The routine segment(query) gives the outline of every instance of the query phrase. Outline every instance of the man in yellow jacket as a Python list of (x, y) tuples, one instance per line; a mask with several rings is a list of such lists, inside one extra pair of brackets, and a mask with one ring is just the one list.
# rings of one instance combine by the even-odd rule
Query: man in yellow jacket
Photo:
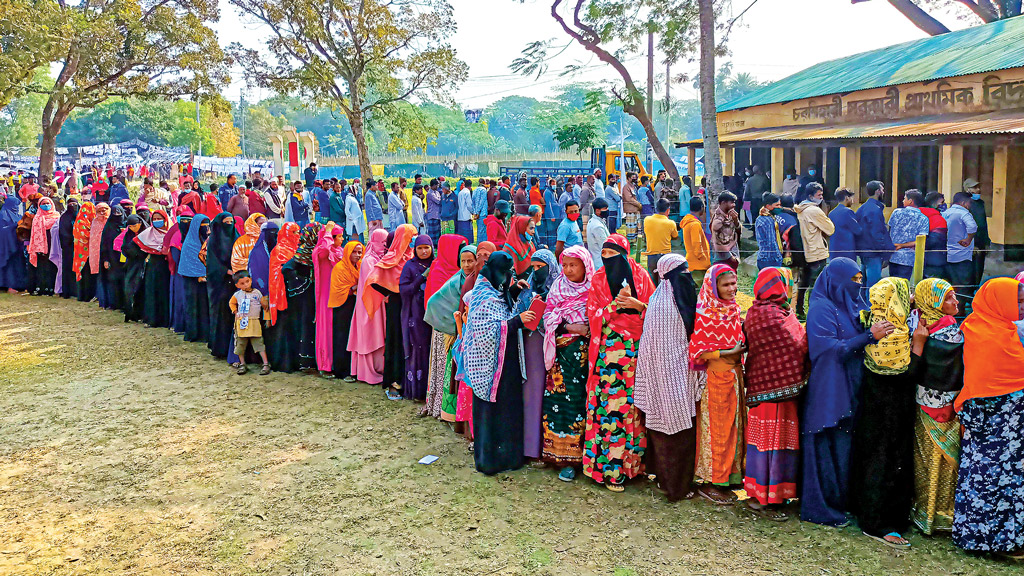
[(795, 207), (797, 213), (804, 250), (806, 263), (802, 267), (798, 284), (797, 315), (801, 319), (805, 318), (805, 296), (808, 289), (812, 288), (816, 280), (828, 262), (829, 254), (827, 238), (836, 232), (834, 224), (820, 207), (823, 199), (823, 187), (818, 183), (812, 182), (806, 186), (807, 199)]
[(688, 265), (691, 275), (699, 290), (707, 270), (711, 266), (710, 246), (701, 221), (705, 214), (705, 207), (703, 201), (700, 197), (696, 196), (690, 199), (689, 206), (690, 212), (680, 222), (679, 226), (683, 234), (683, 241)]

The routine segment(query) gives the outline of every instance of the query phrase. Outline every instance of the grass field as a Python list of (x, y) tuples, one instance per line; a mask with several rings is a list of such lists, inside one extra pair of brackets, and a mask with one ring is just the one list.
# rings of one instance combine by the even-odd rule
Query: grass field
[[(491, 478), (476, 473), (464, 442), (439, 421), (417, 417), (413, 403), (386, 401), (378, 388), (297, 375), (235, 376), (200, 345), (184, 343), (169, 331), (125, 323), (120, 315), (77, 302), (0, 293), (0, 574), (199, 574), (222, 575), (281, 574), (546, 574), (657, 575), (1024, 574), (1023, 570), (957, 551), (946, 537), (910, 536), (915, 549), (904, 553), (882, 548), (853, 529), (835, 530), (791, 520), (781, 525), (756, 519), (739, 507), (717, 508), (699, 500), (670, 505), (644, 481), (631, 483), (624, 494), (613, 494), (587, 481), (559, 483), (554, 470), (525, 469)], [(441, 456), (432, 466), (415, 463), (428, 453)]]

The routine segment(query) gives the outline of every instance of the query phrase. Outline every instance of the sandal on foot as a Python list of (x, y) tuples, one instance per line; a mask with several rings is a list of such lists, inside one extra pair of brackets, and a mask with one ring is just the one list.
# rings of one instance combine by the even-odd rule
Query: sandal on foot
[[(876, 536), (863, 532), (863, 534), (889, 547), (896, 549), (908, 549), (912, 546), (902, 535), (897, 532), (893, 531), (882, 537)], [(902, 543), (896, 540), (902, 540)]]
[(561, 470), (558, 476), (559, 480), (566, 482), (573, 482), (576, 476), (576, 472), (574, 468), (569, 465)]
[(700, 496), (712, 503), (719, 506), (727, 506), (732, 504), (733, 502), (732, 498), (717, 491), (713, 491), (709, 489), (699, 488), (697, 492)]
[(467, 449), (469, 453), (474, 453), (475, 447), (475, 446), (474, 442), (469, 442)]
[(238, 368), (237, 366), (236, 374), (241, 375), (245, 375), (247, 372), (247, 366), (244, 364), (239, 364)]
[(758, 516), (767, 520), (778, 522), (785, 522), (789, 518), (788, 514), (777, 509), (748, 500), (747, 505), (748, 510)]
[(349, 383), (353, 383), (357, 381), (357, 379), (353, 376), (346, 376), (344, 379), (345, 382)]
[(232, 362), (234, 363), (230, 363), (229, 366), (234, 369), (236, 369), (240, 366), (240, 362)]
[(321, 378), (326, 379), (335, 379), (335, 375), (333, 373), (324, 371), (320, 371), (319, 374)]
[(388, 399), (393, 401), (397, 401), (402, 399), (402, 395), (399, 393), (391, 389), (386, 389), (385, 394)]
[(621, 493), (625, 491), (625, 487), (620, 484), (605, 484), (606, 488), (610, 491), (614, 493)]
[(269, 364), (264, 364), (261, 369), (259, 373), (259, 375), (263, 376), (268, 375), (271, 373), (271, 368)]

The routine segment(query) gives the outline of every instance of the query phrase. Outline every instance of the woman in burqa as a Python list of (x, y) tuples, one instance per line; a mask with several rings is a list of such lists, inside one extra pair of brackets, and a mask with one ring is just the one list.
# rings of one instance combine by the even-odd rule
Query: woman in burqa
[[(544, 359), (544, 328), (541, 322), (536, 330), (524, 335), (526, 367), (526, 380), (524, 386), (524, 454), (527, 458), (536, 459), (541, 457), (543, 435), (542, 428), (543, 399), (547, 376)], [(539, 249), (532, 255), (530, 264), (532, 271), (528, 279), (520, 284), (524, 287), (519, 297), (519, 308), (523, 310), (528, 309), (535, 297), (545, 301), (550, 287), (562, 272), (553, 253), (547, 249)]]
[(17, 238), (17, 226), (23, 215), (23, 203), (16, 193), (8, 195), (0, 210), (0, 287), (17, 291), (24, 290), (27, 284), (27, 271), (23, 248), (23, 242)]
[(370, 236), (360, 267), (360, 274), (357, 290), (357, 300), (353, 320), (353, 329), (348, 344), (348, 350), (352, 352), (353, 374), (358, 380), (375, 385), (381, 384), (383, 380), (383, 353), (385, 333), (384, 314), (371, 316), (364, 296), (367, 290), (373, 290), (368, 283), (369, 275), (386, 252), (388, 232), (384, 229), (378, 228)]
[(170, 279), (171, 277), (164, 242), (169, 229), (168, 216), (164, 210), (158, 209), (152, 213), (152, 225), (140, 233), (135, 239), (135, 243), (146, 255), (144, 271), (143, 304), (142, 320), (151, 327), (169, 327), (171, 323)]
[(127, 220), (127, 227), (121, 239), (119, 247), (123, 261), (124, 287), (124, 309), (126, 322), (142, 320), (143, 312), (143, 288), (145, 280), (144, 275), (146, 253), (135, 243), (135, 239), (147, 226), (140, 216), (132, 214)]
[[(268, 320), (264, 335), (268, 356), (276, 371), (291, 373), (299, 369), (298, 339), (290, 336), (300, 313), (298, 302), (293, 308), (290, 297), (290, 293), (285, 277), (283, 267), (292, 260), (298, 247), (300, 238), (300, 228), (294, 223), (289, 222), (283, 225), (278, 236), (278, 243), (271, 252), (269, 266), (268, 297), (270, 302), (267, 316)], [(292, 287), (297, 290), (301, 287), (296, 284), (293, 277)]]
[(313, 266), (314, 288), (316, 299), (316, 358), (321, 377), (330, 379), (334, 378), (334, 339), (333, 312), (330, 306), (330, 286), (334, 268), (344, 256), (344, 228), (330, 221), (322, 229), (316, 246), (313, 251)]
[(227, 358), (229, 352), (232, 348), (234, 317), (228, 305), (230, 299), (236, 289), (232, 280), (231, 259), (233, 246), (237, 238), (234, 219), (230, 212), (220, 212), (213, 221), (206, 251), (206, 286), (209, 306), (210, 334), (208, 345), (212, 355), (217, 358)]
[(521, 335), (524, 324), (534, 319), (534, 312), (527, 310), (517, 315), (514, 302), (519, 290), (512, 285), (513, 261), (509, 254), (500, 251), (492, 254), (480, 272), (476, 285), (468, 295), (467, 320), (463, 333), (464, 377), (473, 392), (474, 458), (477, 471), (490, 475), (519, 468), (524, 464), (523, 427), (523, 384), (525, 377), (525, 363), (522, 352)]
[(352, 372), (351, 353), (347, 349), (355, 307), (359, 270), (365, 248), (360, 242), (352, 240), (345, 245), (341, 260), (334, 266), (331, 275), (328, 305), (332, 310), (333, 347), (333, 372), (335, 377), (342, 378), (349, 382), (355, 382)]
[(168, 257), (167, 261), (170, 278), (169, 293), (168, 297), (171, 315), (171, 328), (175, 333), (184, 334), (186, 325), (184, 280), (179, 271), (180, 258), (184, 240), (187, 236), (194, 216), (191, 210), (186, 207), (179, 211), (175, 223), (164, 238), (164, 250)]
[(316, 372), (315, 345), (315, 297), (313, 277), (313, 261), (312, 256), (322, 225), (318, 224), (310, 224), (303, 228), (298, 245), (291, 259), (282, 265), (281, 269), (287, 293), (289, 323), (283, 325), (287, 330), (278, 334), (295, 341), (297, 356), (285, 361), (295, 362), (298, 369), (309, 374)]
[(96, 206), (90, 202), (85, 202), (80, 209), (73, 226), (73, 251), (72, 270), (73, 276), (71, 281), (75, 284), (75, 294), (79, 302), (89, 302), (95, 294), (95, 281), (89, 265), (89, 257), (90, 232), (96, 213)]
[(95, 205), (95, 215), (89, 228), (88, 249), (88, 264), (95, 295), (101, 308), (108, 308), (109, 297), (101, 280), (101, 243), (103, 230), (111, 214), (110, 206), (102, 202)]
[(429, 235), (422, 234), (416, 237), (414, 244), (415, 257), (404, 264), (399, 281), (401, 297), (401, 322), (400, 331), (402, 336), (405, 364), (405, 376), (402, 386), (402, 393), (404, 398), (423, 402), (426, 396), (431, 334), (431, 328), (423, 319), (425, 310), (424, 299), (427, 273), (434, 259), (433, 245)]
[(74, 225), (82, 206), (77, 197), (72, 196), (68, 198), (65, 211), (60, 217), (58, 227), (58, 235), (61, 254), (61, 287), (60, 298), (69, 299), (77, 296), (78, 285), (73, 267), (75, 250), (74, 241)]
[(124, 310), (124, 270), (121, 260), (121, 254), (114, 249), (114, 242), (127, 225), (127, 217), (120, 206), (113, 206), (111, 210), (111, 214), (103, 227), (100, 242), (100, 264), (99, 279), (106, 297), (106, 304), (105, 308), (115, 310)]
[(367, 281), (373, 290), (365, 293), (364, 297), (368, 312), (374, 308), (385, 313), (385, 329), (383, 383), (388, 399), (397, 400), (402, 399), (401, 386), (405, 379), (406, 370), (401, 318), (402, 300), (399, 288), (399, 279), (405, 264), (414, 257), (414, 251), (411, 245), (417, 234), (416, 227), (409, 224), (401, 224), (396, 230), (388, 251), (382, 259), (376, 264)]
[(269, 287), (269, 271), (270, 253), (276, 245), (280, 229), (277, 223), (268, 221), (263, 227), (255, 245), (249, 255), (248, 268), (253, 281), (253, 287), (267, 296)]
[(59, 215), (52, 200), (46, 196), (38, 200), (36, 215), (32, 221), (32, 225), (27, 249), (29, 260), (30, 285), (34, 285), (34, 293), (41, 295), (53, 295), (58, 268), (50, 259), (52, 240), (51, 229), (58, 224)]
[(182, 276), (184, 286), (185, 340), (189, 342), (208, 342), (210, 327), (208, 293), (205, 284), (207, 280), (205, 263), (200, 259), (200, 251), (211, 234), (209, 220), (204, 214), (194, 216), (182, 246), (177, 272)]

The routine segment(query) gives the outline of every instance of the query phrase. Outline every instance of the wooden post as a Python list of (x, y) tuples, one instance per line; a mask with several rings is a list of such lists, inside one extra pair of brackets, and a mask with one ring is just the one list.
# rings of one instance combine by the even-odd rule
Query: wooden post
[(695, 187), (699, 186), (699, 180), (696, 174), (696, 147), (690, 145), (687, 150), (688, 171)]
[(731, 146), (724, 146), (721, 148), (723, 161), (723, 174), (728, 175), (734, 175), (735, 149)]
[(892, 148), (892, 176), (891, 187), (889, 188), (891, 195), (891, 201), (887, 216), (891, 215), (891, 212), (901, 207), (901, 204), (899, 200), (898, 178), (899, 156), (899, 146), (895, 144)]
[(952, 204), (952, 198), (955, 193), (962, 191), (963, 175), (963, 147), (959, 145), (941, 145), (940, 152), (939, 189), (945, 197), (947, 204)]
[(772, 177), (771, 180), (771, 190), (773, 194), (782, 195), (784, 176), (784, 149), (780, 147), (772, 147), (770, 158), (771, 164), (770, 168)]
[(860, 205), (860, 146), (851, 144), (840, 147), (839, 176), (839, 181), (840, 187), (845, 187), (854, 193), (854, 201), (856, 205)]

